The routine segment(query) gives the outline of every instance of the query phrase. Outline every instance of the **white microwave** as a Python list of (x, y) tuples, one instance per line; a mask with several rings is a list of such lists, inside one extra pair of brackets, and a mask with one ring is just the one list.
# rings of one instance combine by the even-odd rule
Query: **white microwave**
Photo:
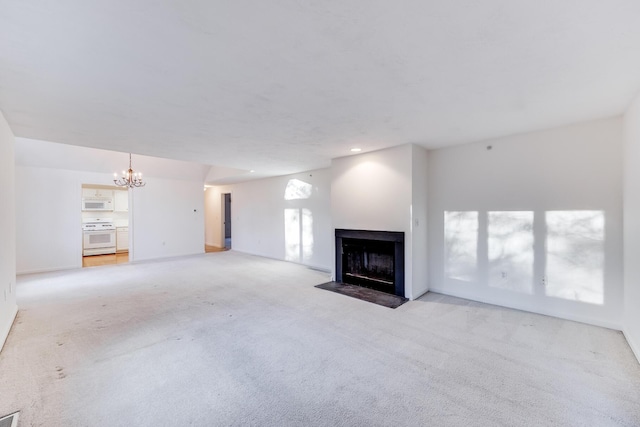
[(110, 198), (82, 198), (82, 211), (113, 211), (113, 200)]

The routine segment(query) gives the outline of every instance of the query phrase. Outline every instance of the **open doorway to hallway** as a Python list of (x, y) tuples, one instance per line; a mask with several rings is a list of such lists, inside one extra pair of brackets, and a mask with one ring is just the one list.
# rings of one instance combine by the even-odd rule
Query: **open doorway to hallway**
[(231, 193), (225, 193), (221, 196), (223, 197), (222, 204), (223, 213), (222, 217), (224, 218), (223, 223), (224, 249), (228, 250), (231, 249)]
[(231, 222), (231, 194), (227, 188), (212, 186), (205, 186), (205, 253), (225, 251), (231, 249), (231, 232), (232, 227)]

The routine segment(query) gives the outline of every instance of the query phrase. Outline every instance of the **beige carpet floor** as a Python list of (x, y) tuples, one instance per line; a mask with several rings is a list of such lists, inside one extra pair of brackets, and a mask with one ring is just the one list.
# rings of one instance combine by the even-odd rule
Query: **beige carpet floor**
[(19, 410), (21, 426), (450, 426), (640, 426), (640, 367), (620, 332), (431, 293), (394, 310), (313, 287), (329, 280), (328, 275), (302, 266), (228, 251), (163, 261), (118, 265), (19, 277), (17, 292), (20, 312), (0, 357), (0, 415)]

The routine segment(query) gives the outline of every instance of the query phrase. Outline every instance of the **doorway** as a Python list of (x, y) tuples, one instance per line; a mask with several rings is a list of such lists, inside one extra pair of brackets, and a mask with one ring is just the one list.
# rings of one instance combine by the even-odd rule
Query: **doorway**
[(222, 193), (223, 201), (222, 205), (223, 209), (223, 233), (224, 239), (223, 244), (224, 248), (228, 250), (231, 249), (231, 193)]
[(89, 267), (125, 263), (129, 262), (132, 248), (129, 229), (132, 224), (130, 217), (130, 191), (121, 187), (97, 184), (81, 184), (81, 191), (82, 205), (81, 209), (82, 227), (82, 267)]

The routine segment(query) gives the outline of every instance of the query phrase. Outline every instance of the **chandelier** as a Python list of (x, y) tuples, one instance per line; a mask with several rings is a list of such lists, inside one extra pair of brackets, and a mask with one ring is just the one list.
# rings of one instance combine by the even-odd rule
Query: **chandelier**
[(127, 172), (123, 171), (121, 177), (117, 179), (117, 173), (114, 173), (114, 182), (117, 186), (124, 187), (132, 188), (137, 187), (142, 187), (147, 184), (142, 180), (142, 172), (134, 172), (131, 166), (131, 152), (129, 155), (129, 168)]

